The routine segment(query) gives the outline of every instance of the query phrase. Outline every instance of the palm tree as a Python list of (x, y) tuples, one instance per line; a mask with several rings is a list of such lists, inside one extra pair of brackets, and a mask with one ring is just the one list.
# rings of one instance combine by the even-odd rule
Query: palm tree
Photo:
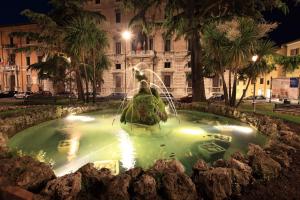
[(66, 34), (64, 40), (67, 48), (73, 57), (78, 57), (81, 65), (84, 70), (85, 81), (86, 97), (87, 103), (89, 100), (89, 81), (87, 69), (89, 54), (93, 55), (92, 56), (94, 68), (94, 82), (93, 87), (95, 91), (96, 69), (96, 62), (97, 62), (96, 58), (97, 54), (96, 54), (98, 49), (104, 49), (107, 45), (107, 39), (105, 33), (98, 28), (95, 22), (88, 17), (83, 15), (79, 15), (78, 17), (74, 18), (70, 21), (69, 25), (65, 27), (65, 32)]
[[(31, 22), (36, 23), (40, 30), (37, 32), (21, 32), (13, 33), (14, 36), (23, 37), (27, 37), (32, 41), (36, 41), (36, 45), (32, 45), (28, 47), (18, 49), (21, 51), (37, 51), (49, 57), (56, 55), (62, 55), (65, 57), (71, 57), (71, 65), (74, 69), (76, 73), (77, 89), (79, 94), (79, 98), (83, 100), (84, 98), (80, 72), (79, 67), (79, 60), (70, 53), (64, 42), (65, 38), (65, 27), (69, 25), (70, 21), (71, 21), (79, 15), (88, 17), (98, 23), (106, 18), (98, 12), (89, 11), (84, 9), (84, 4), (86, 0), (50, 0), (49, 3), (52, 8), (49, 13), (37, 13), (30, 10), (25, 10), (21, 13), (25, 15)], [(53, 66), (54, 68), (57, 66)]]
[[(210, 0), (168, 0), (164, 1), (158, 0), (123, 0), (125, 6), (134, 10), (136, 14), (133, 18), (131, 24), (137, 23), (142, 25), (144, 30), (148, 30), (149, 31), (157, 26), (165, 28), (167, 37), (168, 36), (175, 34), (178, 38), (182, 36), (191, 42), (190, 51), (192, 75), (193, 95), (193, 101), (205, 101), (205, 94), (203, 65), (202, 48), (200, 41), (204, 25), (208, 23), (212, 20), (218, 20), (236, 15), (245, 16), (249, 16), (257, 18), (262, 18), (261, 12), (275, 8), (279, 8), (286, 11), (287, 7), (283, 1), (279, 0), (266, 0), (262, 1), (254, 0), (243, 1), (239, 0), (218, 0), (214, 1)], [(163, 12), (166, 16), (161, 16)], [(164, 8), (163, 11), (159, 8)]]
[[(249, 66), (249, 62), (254, 54), (259, 54), (261, 58), (271, 51), (271, 42), (264, 42), (262, 38), (277, 25), (272, 24), (258, 23), (252, 19), (243, 17), (239, 18), (234, 18), (228, 21), (215, 22), (210, 24), (204, 29), (203, 34), (202, 43), (206, 53), (205, 59), (207, 67), (213, 68), (216, 73), (222, 77), (225, 100), (226, 104), (234, 107), (236, 103), (236, 88), (239, 72), (242, 71)], [(225, 80), (224, 75), (225, 70), (229, 71), (228, 87)]]

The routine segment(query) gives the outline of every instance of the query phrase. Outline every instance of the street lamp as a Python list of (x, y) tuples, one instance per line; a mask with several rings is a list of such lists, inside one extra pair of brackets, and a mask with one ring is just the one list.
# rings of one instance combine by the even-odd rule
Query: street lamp
[(122, 37), (125, 41), (125, 92), (126, 94), (127, 83), (126, 79), (127, 79), (126, 75), (127, 65), (127, 51), (126, 53), (127, 49), (127, 41), (129, 41), (131, 39), (132, 35), (133, 34), (129, 31), (127, 30), (122, 32)]
[[(254, 104), (256, 104), (255, 100), (256, 86), (256, 76), (254, 81), (253, 79), (254, 82), (252, 83), (254, 84), (253, 87), (254, 88), (253, 91), (253, 103), (252, 101), (253, 107), (253, 111), (255, 114), (256, 110), (256, 105)], [(257, 61), (259, 57), (258, 55), (253, 55), (251, 61), (252, 59), (253, 65), (254, 67), (254, 65)]]

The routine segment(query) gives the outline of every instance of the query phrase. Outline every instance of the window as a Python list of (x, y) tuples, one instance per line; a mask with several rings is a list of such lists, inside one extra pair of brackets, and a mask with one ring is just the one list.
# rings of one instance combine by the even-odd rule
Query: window
[(121, 64), (117, 63), (119, 64), (115, 64), (115, 68), (119, 70), (120, 68), (121, 70)]
[(219, 78), (220, 77), (216, 76), (212, 79), (212, 87), (215, 87), (213, 88), (218, 87), (219, 87)]
[(187, 65), (189, 69), (190, 67), (191, 69), (191, 61), (189, 61)]
[(16, 55), (14, 54), (10, 54), (9, 57), (9, 63), (10, 65), (14, 65), (15, 63), (15, 59)]
[(116, 42), (116, 54), (119, 55), (121, 54), (121, 42)]
[(26, 65), (28, 66), (32, 63), (30, 61), (30, 57), (26, 57)]
[(256, 79), (252, 79), (251, 82), (251, 84), (256, 84)]
[(116, 10), (115, 15), (116, 19), (116, 23), (121, 23), (121, 14), (120, 10)]
[(170, 39), (166, 39), (165, 42), (165, 47), (164, 45), (165, 49), (164, 48), (165, 52), (170, 52), (171, 50), (171, 40)]
[(191, 51), (191, 40), (188, 40), (187, 43), (187, 50), (190, 51)]
[(154, 50), (153, 45), (153, 38), (150, 38), (149, 41), (149, 50)]
[(26, 75), (26, 79), (27, 85), (30, 85), (31, 83), (31, 76), (30, 75)]
[(264, 78), (260, 78), (260, 84), (264, 84)]
[(120, 87), (121, 89), (122, 80), (121, 76), (115, 76), (115, 87), (119, 89)]
[(295, 48), (297, 49), (291, 49), (290, 51), (290, 55), (293, 56), (299, 55), (299, 48)]
[(171, 87), (171, 75), (164, 75), (164, 77), (163, 81), (166, 87), (169, 88)]
[(26, 39), (26, 44), (30, 44), (30, 40), (27, 36)]
[(171, 62), (165, 62), (164, 64), (164, 68), (171, 68)]
[(95, 4), (100, 4), (100, 0), (95, 0)]
[(270, 80), (267, 80), (267, 85), (270, 85)]
[(10, 45), (14, 45), (14, 41), (13, 37), (10, 37)]
[(43, 62), (43, 56), (38, 56), (38, 63), (39, 63)]

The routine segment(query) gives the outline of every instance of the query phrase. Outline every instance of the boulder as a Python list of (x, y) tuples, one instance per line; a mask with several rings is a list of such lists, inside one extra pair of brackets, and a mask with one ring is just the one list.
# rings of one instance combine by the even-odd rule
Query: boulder
[(252, 179), (252, 168), (247, 164), (235, 159), (231, 158), (228, 162), (228, 165), (231, 169), (233, 185), (232, 184), (233, 195), (238, 196), (242, 195), (241, 194), (242, 189), (251, 183)]
[(8, 138), (8, 137), (5, 133), (1, 132), (0, 133), (0, 151), (2, 149), (6, 149), (7, 148)]
[(126, 170), (126, 175), (127, 173), (130, 177), (131, 176), (132, 179), (136, 179), (143, 174), (144, 171), (143, 170), (141, 167), (136, 167), (131, 169), (127, 171)]
[(51, 199), (64, 200), (71, 200), (76, 199), (77, 196), (81, 190), (81, 182), (82, 176), (80, 172), (76, 172), (76, 173), (66, 175), (53, 180), (49, 181), (46, 186), (41, 193), (43, 195), (51, 197)]
[(227, 168), (214, 168), (209, 170), (200, 172), (199, 171), (196, 175), (194, 171), (193, 177), (193, 181), (196, 185), (198, 192), (199, 193), (206, 198), (214, 200), (222, 200), (230, 197), (232, 193), (232, 174), (231, 169)]
[(206, 171), (210, 168), (209, 167), (205, 161), (200, 159), (201, 160), (199, 160), (195, 163), (193, 167), (193, 171), (196, 172)]
[(157, 160), (153, 166), (148, 170), (149, 173), (155, 176), (155, 174), (166, 173), (184, 173), (185, 169), (183, 165), (177, 160), (165, 160), (159, 159), (161, 160)]
[(39, 162), (28, 156), (18, 157), (2, 159), (0, 163), (0, 172), (1, 176), (6, 177), (6, 180), (10, 182), (11, 185), (15, 185), (30, 191), (40, 191), (46, 184), (50, 180), (55, 178), (55, 175), (50, 166), (44, 163)]
[(280, 139), (279, 137), (280, 141), (281, 141), (286, 144), (296, 148), (296, 149), (300, 149), (300, 137), (295, 133), (291, 131), (280, 131)]
[(244, 163), (248, 163), (248, 161), (245, 157), (241, 152), (236, 152), (232, 154), (231, 157), (232, 158), (236, 160), (240, 161)]
[(173, 200), (196, 200), (197, 198), (197, 193), (196, 188), (190, 177), (183, 173), (165, 173), (162, 178), (162, 190), (163, 195), (166, 199)]
[(82, 176), (82, 186), (81, 195), (85, 195), (88, 194), (97, 197), (99, 197), (104, 194), (107, 189), (108, 186), (110, 181), (113, 177), (110, 170), (104, 168), (100, 170), (98, 170), (94, 167), (92, 163), (88, 163), (79, 169), (78, 172), (80, 172)]
[(258, 178), (263, 178), (261, 179), (268, 180), (274, 178), (278, 176), (281, 170), (281, 165), (273, 159), (272, 160), (271, 156), (266, 153), (262, 148), (257, 145), (251, 144), (249, 144), (249, 150), (247, 154), (249, 158), (249, 164), (251, 167), (253, 171), (254, 176)]
[(212, 166), (215, 167), (226, 167), (224, 168), (228, 167), (228, 162), (226, 160), (222, 159), (219, 159), (215, 161)]
[(120, 174), (122, 175), (115, 176), (110, 182), (108, 186), (107, 190), (105, 194), (105, 199), (108, 200), (130, 200), (129, 189), (131, 178), (129, 175), (125, 174)]
[(138, 180), (133, 183), (133, 194), (134, 192), (133, 199), (136, 200), (154, 200), (159, 199), (157, 192), (156, 186), (156, 182), (154, 178), (153, 177), (146, 174), (143, 174)]

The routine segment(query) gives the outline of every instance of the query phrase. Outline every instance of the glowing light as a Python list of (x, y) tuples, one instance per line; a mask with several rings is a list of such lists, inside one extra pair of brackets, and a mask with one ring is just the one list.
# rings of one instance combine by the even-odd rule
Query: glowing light
[(234, 125), (219, 125), (217, 126), (213, 126), (217, 129), (221, 131), (234, 131), (244, 134), (251, 134), (253, 133), (253, 129), (249, 127)]
[(132, 35), (133, 34), (129, 31), (127, 30), (123, 32), (122, 33), (122, 38), (126, 40), (127, 40), (131, 39)]
[(135, 164), (135, 153), (134, 148), (129, 136), (125, 131), (121, 130), (118, 133), (119, 140), (120, 144), (121, 154), (121, 159), (122, 167), (126, 169), (127, 170), (133, 168), (134, 168)]
[(69, 121), (77, 121), (86, 122), (90, 122), (95, 120), (95, 118), (88, 116), (72, 115), (70, 115), (65, 118), (65, 119)]
[(252, 57), (252, 61), (255, 62), (258, 60), (259, 56), (257, 55), (253, 55)]
[(201, 129), (197, 129), (185, 128), (181, 128), (183, 129), (179, 129), (179, 133), (191, 135), (199, 135), (204, 134), (204, 131)]

